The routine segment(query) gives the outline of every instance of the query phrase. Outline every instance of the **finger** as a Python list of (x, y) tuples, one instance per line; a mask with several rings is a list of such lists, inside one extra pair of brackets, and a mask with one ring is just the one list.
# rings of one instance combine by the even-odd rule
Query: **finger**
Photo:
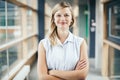
[(85, 65), (81, 66), (79, 66), (75, 69), (77, 70), (80, 70), (85, 68), (87, 66)]
[(81, 60), (77, 63), (76, 68), (80, 66), (79, 65), (83, 63), (84, 61), (85, 60)]
[(84, 61), (79, 64), (78, 65), (78, 66), (82, 66), (86, 65), (86, 61)]
[(79, 66), (83, 64), (87, 62), (83, 60), (81, 61), (76, 65)]
[(76, 64), (78, 65), (85, 61), (86, 60), (81, 60)]
[(86, 63), (85, 64), (79, 67), (79, 70), (83, 69), (87, 66)]
[(76, 66), (76, 69), (82, 69), (87, 66), (85, 65), (87, 64), (86, 61), (84, 61), (80, 63)]
[(81, 65), (85, 62), (87, 62), (83, 59), (81, 60), (77, 63), (75, 70), (76, 69), (80, 68), (80, 64)]

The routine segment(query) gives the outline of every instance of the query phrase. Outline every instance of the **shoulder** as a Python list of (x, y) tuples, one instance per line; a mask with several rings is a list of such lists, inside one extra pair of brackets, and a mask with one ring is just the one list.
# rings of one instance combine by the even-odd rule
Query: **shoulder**
[(45, 42), (49, 39), (48, 38), (44, 38), (39, 41), (41, 42)]
[(51, 44), (50, 43), (49, 38), (43, 38), (45, 39), (41, 39), (39, 43), (39, 47), (41, 44), (45, 49), (46, 51), (48, 49)]
[(73, 38), (76, 44), (77, 43), (82, 44), (84, 42), (84, 38), (74, 35), (73, 34)]
[(39, 43), (40, 45), (42, 42), (43, 46), (45, 44), (49, 44), (49, 39), (47, 38), (43, 38), (45, 39), (41, 39)]

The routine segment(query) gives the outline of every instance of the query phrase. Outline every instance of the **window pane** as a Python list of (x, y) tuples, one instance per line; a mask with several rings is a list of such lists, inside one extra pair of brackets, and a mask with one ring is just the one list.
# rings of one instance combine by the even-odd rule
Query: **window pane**
[(27, 41), (27, 43), (28, 53), (29, 53), (33, 50), (37, 50), (38, 44), (38, 38), (36, 37), (31, 37), (33, 38), (29, 38)]
[(32, 6), (34, 6), (31, 4), (35, 1), (29, 0), (25, 0), (27, 1), (27, 5)]
[(110, 34), (115, 37), (120, 39), (120, 4), (116, 4), (118, 5), (114, 5), (114, 6), (110, 8), (110, 12), (111, 16), (110, 14), (111, 20), (111, 28), (110, 32), (111, 30)]
[(7, 69), (7, 54), (6, 49), (5, 51), (1, 51), (0, 54), (0, 80), (2, 78), (5, 73)]
[[(22, 49), (21, 44), (18, 43), (18, 44), (8, 49), (8, 59), (9, 63), (8, 61), (9, 65), (9, 69), (10, 69), (14, 67), (15, 67), (16, 63), (17, 65), (18, 63), (22, 58), (22, 54), (20, 53), (22, 53)], [(7, 51), (5, 50), (6, 51), (1, 51), (0, 54), (0, 80), (1, 80), (2, 76), (3, 78), (5, 74), (8, 73), (7, 70), (8, 66), (7, 65)], [(11, 70), (9, 70), (9, 71), (10, 71)]]
[(113, 76), (120, 76), (120, 50), (118, 50), (114, 48), (110, 47), (109, 53), (110, 55), (110, 66), (111, 64), (110, 69), (110, 75)]
[(4, 29), (0, 28), (0, 45), (4, 44), (6, 41), (6, 29)]
[(5, 27), (6, 27), (5, 14), (5, 2), (0, 0), (0, 45), (4, 44), (6, 40), (6, 31)]
[(7, 40), (10, 41), (14, 39), (16, 39), (20, 37), (21, 35), (21, 29), (20, 24), (21, 26), (20, 21), (21, 23), (20, 18), (20, 11), (19, 7), (14, 5), (10, 3), (7, 3)]
[(18, 44), (17, 45), (12, 47), (8, 49), (9, 57), (9, 65), (11, 65), (16, 62), (20, 60), (22, 56), (21, 57), (22, 49), (21, 51), (21, 46), (22, 45)]
[(16, 24), (16, 20), (18, 22), (20, 19), (20, 11), (19, 7), (14, 5), (15, 4), (7, 3), (7, 16), (8, 26), (10, 26), (15, 27), (16, 25), (19, 26), (21, 24), (19, 23)]
[(0, 27), (5, 27), (6, 24), (5, 19), (5, 12), (0, 11), (1, 15), (0, 13)]
[(27, 10), (27, 34), (29, 35), (33, 33), (33, 28), (32, 28), (33, 26), (32, 19), (33, 21), (32, 17), (32, 13), (33, 15), (32, 10)]
[(1, 27), (5, 26), (6, 22), (5, 24), (5, 2), (0, 0), (0, 27)]
[(30, 51), (33, 50), (33, 46), (34, 42), (33, 44), (33, 38), (31, 38), (27, 40), (28, 48), (28, 53), (32, 52)]

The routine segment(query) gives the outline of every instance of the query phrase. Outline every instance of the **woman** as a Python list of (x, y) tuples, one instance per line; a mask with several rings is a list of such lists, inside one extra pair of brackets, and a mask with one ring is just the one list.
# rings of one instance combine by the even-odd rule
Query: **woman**
[(58, 4), (53, 8), (51, 22), (49, 37), (44, 39), (40, 41), (38, 48), (38, 63), (37, 67), (38, 75), (40, 80), (85, 80), (86, 77), (88, 72), (89, 65), (87, 53), (87, 47), (86, 43), (84, 39), (73, 35), (69, 30), (69, 28), (73, 25), (74, 21), (74, 19), (72, 11), (70, 4), (65, 2), (62, 2)]

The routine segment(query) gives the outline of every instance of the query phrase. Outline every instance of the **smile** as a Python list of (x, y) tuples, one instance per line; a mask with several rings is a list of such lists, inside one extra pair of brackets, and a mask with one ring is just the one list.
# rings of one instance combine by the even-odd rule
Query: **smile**
[(62, 23), (59, 23), (63, 25), (67, 23), (65, 22), (61, 22)]

